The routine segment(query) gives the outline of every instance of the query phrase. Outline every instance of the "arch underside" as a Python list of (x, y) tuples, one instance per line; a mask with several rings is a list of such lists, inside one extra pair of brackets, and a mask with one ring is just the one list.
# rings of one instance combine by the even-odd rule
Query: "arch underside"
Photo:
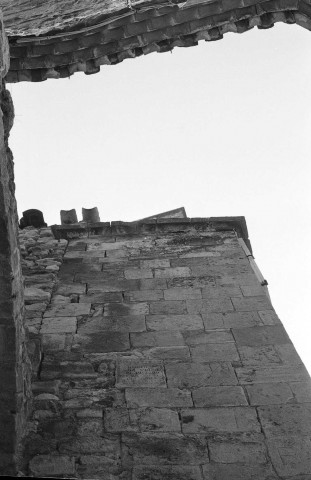
[[(197, 45), (200, 40), (211, 41), (221, 39), (226, 32), (243, 33), (255, 27), (262, 29), (271, 28), (277, 22), (299, 25), (311, 30), (311, 0), (272, 0), (268, 1), (248, 0), (226, 0), (206, 1), (194, 0), (169, 2), (149, 1), (109, 1), (97, 0), (95, 8), (80, 12), (76, 11), (54, 17), (54, 23), (46, 16), (46, 21), (34, 22), (23, 19), (23, 10), (19, 17), (14, 16), (8, 3), (3, 7), (6, 30), (9, 37), (11, 64), (6, 81), (12, 83), (23, 81), (43, 81), (49, 78), (65, 78), (82, 71), (87, 74), (97, 73), (102, 65), (114, 65), (128, 58), (133, 58), (153, 52), (169, 52), (175, 47), (187, 47)], [(28, 5), (34, 0), (23, 0)], [(91, 4), (89, 0), (84, 5)]]

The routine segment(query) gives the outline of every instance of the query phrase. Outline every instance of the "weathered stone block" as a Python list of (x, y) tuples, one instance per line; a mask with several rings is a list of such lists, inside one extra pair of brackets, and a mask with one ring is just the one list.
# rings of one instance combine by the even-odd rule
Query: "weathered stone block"
[[(167, 288), (167, 284), (165, 279), (159, 278), (153, 278), (151, 279), (140, 279), (139, 282), (137, 290), (140, 288), (140, 290), (163, 290)], [(133, 287), (131, 290), (135, 290)]]
[(265, 346), (250, 347), (248, 346), (239, 346), (238, 348), (243, 366), (262, 366), (277, 365), (281, 364), (281, 359), (277, 352), (275, 347), (272, 345), (267, 345)]
[(133, 291), (125, 293), (125, 300), (127, 301), (134, 302), (155, 301), (162, 300), (163, 298), (163, 290), (144, 290), (140, 291)]
[(185, 343), (182, 334), (178, 331), (153, 331), (155, 332), (137, 333), (131, 333), (130, 337), (132, 346), (135, 348), (146, 347), (159, 347), (184, 345)]
[(26, 304), (39, 303), (45, 302), (47, 303), (49, 302), (51, 297), (51, 293), (41, 289), (33, 287), (26, 287), (24, 291), (24, 296), (25, 302)]
[(202, 319), (200, 315), (147, 315), (146, 318), (146, 324), (148, 329), (157, 331), (172, 330), (196, 330), (204, 328)]
[(73, 454), (77, 456), (81, 454), (100, 454), (104, 460), (106, 458), (118, 465), (120, 461), (121, 454), (120, 449), (120, 442), (119, 435), (111, 434), (106, 434), (99, 437), (95, 435), (83, 437), (68, 438), (65, 440), (60, 442), (59, 447), (60, 453), (66, 453)]
[(154, 259), (150, 260), (143, 260), (140, 262), (141, 266), (141, 268), (145, 269), (154, 268), (170, 268), (170, 260), (168, 259)]
[(205, 386), (226, 385), (235, 385), (238, 383), (231, 364), (227, 363), (215, 363), (217, 362), (209, 364), (191, 363), (183, 363), (168, 365), (166, 367), (167, 378), (169, 387), (186, 388)]
[(144, 351), (143, 353), (146, 358), (149, 358), (168, 362), (185, 361), (190, 361), (191, 359), (190, 354), (189, 347), (185, 346), (174, 346), (172, 347), (155, 347)]
[(259, 418), (263, 429), (267, 436), (275, 436), (306, 435), (310, 436), (311, 432), (311, 402), (310, 404), (292, 405), (270, 405), (258, 407)]
[(164, 291), (164, 298), (167, 300), (177, 300), (196, 299), (201, 299), (202, 297), (201, 290), (197, 288), (184, 288), (181, 287), (177, 288), (170, 288)]
[(246, 346), (256, 346), (274, 344), (284, 344), (291, 343), (289, 338), (283, 326), (254, 326), (256, 327), (244, 328), (233, 328), (232, 331), (236, 341), (237, 345)]
[(210, 314), (213, 315), (221, 315), (221, 317), (223, 322), (224, 328), (239, 328), (256, 326), (261, 325), (261, 320), (257, 312), (226, 312), (228, 313)]
[(229, 406), (235, 406), (248, 405), (248, 403), (243, 390), (241, 386), (218, 386), (214, 387), (202, 387), (195, 389), (192, 393), (194, 404), (197, 407)]
[(203, 465), (204, 480), (278, 480), (276, 475), (273, 470), (272, 466), (268, 465), (246, 465), (224, 464), (212, 464), (208, 465)]
[(224, 464), (238, 464), (247, 465), (251, 464), (255, 467), (260, 465), (264, 465), (268, 463), (268, 458), (264, 442), (264, 438), (260, 435), (253, 434), (252, 436), (239, 436), (229, 435), (227, 439), (220, 436), (218, 439), (208, 441), (208, 445), (211, 462), (214, 462)]
[(85, 323), (78, 328), (78, 333), (82, 335), (86, 333), (101, 332), (142, 332), (146, 331), (145, 316), (139, 315), (129, 315), (131, 316), (109, 317), (95, 317), (91, 318)]
[(155, 269), (155, 278), (166, 278), (183, 277), (187, 277), (191, 276), (191, 272), (189, 267), (174, 267), (176, 268), (171, 268)]
[(233, 407), (229, 408), (210, 408), (204, 409), (200, 408), (183, 410), (181, 412), (182, 426), (182, 430), (185, 434), (190, 433), (201, 433), (214, 434), (226, 432), (230, 433), (237, 432), (260, 432), (261, 428), (257, 418), (256, 409), (249, 407)]
[(122, 471), (122, 466), (121, 468), (120, 462), (115, 462), (110, 459), (109, 456), (95, 455), (83, 455), (79, 457), (79, 462), (77, 465), (77, 470), (78, 474), (81, 478), (92, 479), (99, 478), (102, 480), (130, 480), (130, 472)]
[(123, 303), (106, 303), (104, 306), (104, 316), (109, 316), (113, 317), (117, 316), (134, 315), (145, 315), (149, 314), (149, 305), (145, 302), (141, 302), (139, 303), (131, 303), (127, 304)]
[(82, 315), (89, 315), (90, 313), (91, 305), (85, 304), (73, 303), (69, 303), (71, 304), (60, 304), (46, 310), (45, 315), (44, 313), (44, 318), (51, 317), (76, 317)]
[(218, 297), (214, 296), (209, 298), (205, 298), (201, 300), (187, 300), (187, 307), (189, 313), (200, 313), (204, 314), (214, 312), (225, 312), (233, 310), (233, 306), (231, 302), (230, 297), (222, 296)]
[(215, 286), (216, 282), (214, 276), (205, 275), (201, 275), (201, 276), (194, 277), (196, 276), (186, 277), (180, 277), (168, 279), (167, 282), (168, 288), (191, 288), (198, 289), (207, 286)]
[(44, 353), (45, 352), (60, 351), (64, 351), (66, 343), (66, 335), (53, 333), (54, 334), (42, 334), (41, 339), (42, 344)]
[(149, 268), (140, 269), (138, 268), (134, 268), (130, 269), (125, 269), (124, 271), (124, 275), (126, 279), (144, 279), (153, 278), (153, 274), (151, 269)]
[(80, 304), (84, 303), (95, 304), (103, 304), (109, 302), (121, 302), (122, 300), (122, 296), (121, 292), (94, 292), (92, 293), (84, 294), (79, 296), (79, 302)]
[(282, 344), (276, 345), (274, 347), (277, 353), (281, 360), (284, 364), (293, 365), (297, 365), (302, 363), (302, 362), (294, 346), (290, 343), (286, 344)]
[(307, 371), (303, 365), (291, 366), (286, 366), (281, 365), (277, 366), (246, 368), (236, 368), (236, 373), (240, 384), (257, 383), (276, 383), (280, 382), (309, 381), (309, 375)]
[(191, 356), (194, 362), (212, 362), (223, 361), (232, 362), (240, 360), (238, 352), (234, 343), (223, 343), (213, 344), (207, 343), (209, 344), (203, 344), (190, 347)]
[(69, 296), (73, 294), (77, 294), (81, 295), (85, 294), (86, 290), (86, 284), (76, 283), (67, 284), (63, 283), (60, 283), (57, 287), (57, 288), (55, 293), (59, 295)]
[[(139, 289), (139, 280), (125, 280), (121, 278), (107, 278), (107, 273), (101, 273), (100, 276), (91, 275), (87, 278), (85, 278), (85, 282), (87, 282), (88, 286), (88, 294), (99, 292), (123, 292)], [(76, 275), (75, 280), (77, 282), (83, 282), (84, 277), (82, 276)]]
[(170, 464), (174, 465), (178, 464), (185, 465), (198, 465), (209, 461), (205, 440), (199, 436), (193, 435), (184, 435), (177, 433), (142, 433), (138, 434), (122, 434), (122, 442), (129, 448), (129, 451), (136, 465), (165, 465)]
[(243, 294), (243, 296), (250, 297), (259, 296), (263, 296), (265, 295), (265, 291), (263, 287), (259, 284), (257, 285), (241, 285), (241, 289)]
[(150, 305), (150, 314), (161, 315), (168, 315), (173, 314), (177, 315), (180, 314), (187, 314), (187, 310), (186, 303), (185, 301), (161, 301), (159, 302), (152, 302)]
[(152, 388), (127, 388), (125, 392), (126, 400), (127, 404), (130, 408), (137, 407), (184, 407), (193, 405), (190, 391), (171, 388), (164, 389)]
[(232, 297), (232, 302), (236, 311), (253, 311), (272, 310), (273, 308), (270, 301), (267, 296), (264, 296), (260, 297), (254, 297), (250, 298), (242, 297)]
[(261, 320), (264, 325), (280, 325), (281, 323), (275, 311), (273, 310), (261, 310), (263, 311), (258, 311), (258, 315), (259, 315)]
[(47, 477), (54, 476), (67, 477), (75, 476), (76, 471), (75, 466), (75, 461), (74, 457), (70, 457), (65, 455), (37, 455), (29, 462), (29, 469), (31, 474), (36, 477)]
[(56, 318), (50, 317), (44, 318), (42, 324), (40, 332), (42, 334), (50, 334), (71, 333), (76, 333), (77, 329), (77, 321), (76, 317), (58, 317)]
[(174, 480), (202, 480), (201, 470), (199, 466), (177, 465), (167, 466), (145, 465), (143, 466), (135, 466), (133, 470), (133, 475), (132, 480)]
[(225, 331), (226, 330), (221, 330), (217, 331), (209, 331), (205, 332), (197, 331), (189, 331), (183, 332), (184, 339), (187, 345), (212, 344), (226, 343), (230, 342), (234, 342), (234, 338), (229, 330)]
[[(274, 467), (275, 467), (277, 473), (283, 478), (291, 478), (301, 480), (308, 480), (311, 476), (311, 443), (310, 436), (302, 436), (301, 432), (296, 435), (298, 436), (287, 435), (282, 437), (270, 438), (267, 441), (269, 454)], [(299, 475), (306, 475), (306, 477), (299, 477)]]
[(212, 287), (210, 286), (202, 288), (202, 297), (208, 299), (212, 298), (241, 296), (241, 291), (239, 286), (230, 285), (225, 285), (227, 286), (220, 286)]
[(161, 362), (156, 362), (126, 359), (120, 359), (117, 364), (117, 387), (166, 387), (166, 380), (163, 366)]
[(295, 401), (293, 393), (290, 388), (288, 384), (284, 383), (263, 383), (261, 384), (257, 384), (249, 385), (245, 387), (247, 391), (251, 406), (252, 405), (268, 405), (279, 404), (294, 403)]
[(181, 428), (177, 411), (171, 410), (167, 408), (149, 408), (130, 409), (129, 412), (130, 421), (131, 425), (137, 425), (139, 431), (143, 432), (146, 431), (173, 432), (180, 432)]
[(298, 403), (306, 403), (310, 402), (311, 396), (311, 380), (307, 381), (301, 382), (290, 382), (290, 384), (289, 385)]
[(110, 332), (95, 332), (97, 333), (79, 334), (75, 334), (73, 341), (73, 345), (72, 347), (74, 351), (81, 350), (85, 352), (94, 353), (117, 352), (125, 351), (130, 348), (129, 337), (128, 333)]

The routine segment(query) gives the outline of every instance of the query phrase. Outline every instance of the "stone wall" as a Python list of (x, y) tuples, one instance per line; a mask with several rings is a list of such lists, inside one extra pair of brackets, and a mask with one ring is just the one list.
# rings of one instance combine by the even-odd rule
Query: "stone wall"
[(278, 480), (307, 480), (311, 479), (311, 385), (309, 376), (272, 306), (265, 287), (255, 274), (248, 257), (250, 253), (231, 226), (238, 221), (173, 219), (133, 224), (115, 222), (85, 227), (72, 225), (52, 228), (56, 236), (71, 236), (50, 302), (36, 325), (43, 345), (43, 356), (38, 377), (33, 384), (34, 400), (33, 429), (26, 440), (24, 454), (24, 475), (109, 480)]
[(25, 345), (26, 339), (26, 334), (23, 323), (24, 311), (22, 275), (20, 265), (20, 258), (17, 234), (18, 229), (16, 203), (14, 193), (13, 157), (8, 145), (9, 133), (13, 123), (14, 114), (12, 101), (9, 93), (6, 89), (2, 79), (6, 73), (9, 65), (8, 44), (5, 37), (3, 25), (0, 18), (0, 149), (0, 470), (1, 474), (16, 474), (16, 470), (19, 459), (19, 443), (24, 431), (29, 408), (30, 388), (29, 364)]

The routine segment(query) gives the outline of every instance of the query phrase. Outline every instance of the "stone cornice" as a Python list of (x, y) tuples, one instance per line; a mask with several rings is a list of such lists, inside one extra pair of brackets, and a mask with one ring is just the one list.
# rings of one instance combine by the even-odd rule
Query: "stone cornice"
[[(5, 2), (4, 8), (6, 29), (10, 39), (11, 53), (11, 67), (6, 79), (8, 82), (31, 81), (41, 81), (51, 78), (70, 77), (74, 72), (82, 71), (87, 74), (97, 73), (102, 65), (117, 64), (127, 58), (133, 58), (153, 52), (167, 52), (178, 46), (185, 47), (197, 45), (200, 40), (211, 41), (221, 39), (226, 32), (242, 33), (256, 26), (262, 29), (271, 28), (276, 22), (295, 23), (311, 30), (311, 9), (310, 0), (224, 0), (212, 1), (208, 0), (168, 1), (120, 1), (116, 2), (99, 0), (83, 2), (86, 6), (83, 11), (80, 0), (73, 13), (73, 2), (66, 2), (68, 10), (63, 11), (64, 1), (53, 2), (55, 8), (51, 13), (54, 23), (49, 20), (48, 13), (44, 19), (43, 13), (44, 9), (41, 4), (41, 17), (33, 6), (33, 19), (27, 10), (32, 4), (33, 0), (23, 0), (25, 9), (17, 20), (12, 13), (13, 2)], [(47, 13), (50, 2), (46, 2)], [(27, 13), (29, 17), (27, 24)]]
[(83, 238), (96, 235), (108, 237), (118, 235), (144, 235), (161, 233), (165, 232), (176, 233), (184, 233), (197, 230), (201, 231), (205, 228), (211, 228), (215, 231), (235, 231), (238, 237), (243, 239), (247, 246), (251, 252), (251, 247), (246, 222), (244, 216), (236, 216), (232, 217), (218, 217), (196, 218), (169, 218), (147, 219), (135, 222), (128, 222), (118, 221), (93, 223), (91, 224), (81, 223), (69, 225), (52, 225), (51, 228), (56, 239), (70, 239)]

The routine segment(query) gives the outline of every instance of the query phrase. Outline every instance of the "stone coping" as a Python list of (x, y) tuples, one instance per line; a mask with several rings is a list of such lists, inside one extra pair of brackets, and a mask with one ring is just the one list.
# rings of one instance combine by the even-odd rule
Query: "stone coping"
[(52, 225), (51, 228), (56, 239), (74, 239), (93, 236), (95, 235), (107, 237), (117, 235), (128, 235), (153, 234), (170, 231), (172, 233), (182, 233), (188, 231), (190, 226), (200, 230), (204, 227), (212, 228), (216, 231), (235, 231), (238, 237), (243, 239), (249, 249), (252, 252), (250, 241), (248, 237), (248, 231), (245, 218), (244, 216), (234, 216), (232, 217), (206, 217), (184, 218), (166, 218), (148, 219), (132, 222), (119, 221), (103, 222), (88, 224), (82, 222), (77, 224), (65, 225)]

